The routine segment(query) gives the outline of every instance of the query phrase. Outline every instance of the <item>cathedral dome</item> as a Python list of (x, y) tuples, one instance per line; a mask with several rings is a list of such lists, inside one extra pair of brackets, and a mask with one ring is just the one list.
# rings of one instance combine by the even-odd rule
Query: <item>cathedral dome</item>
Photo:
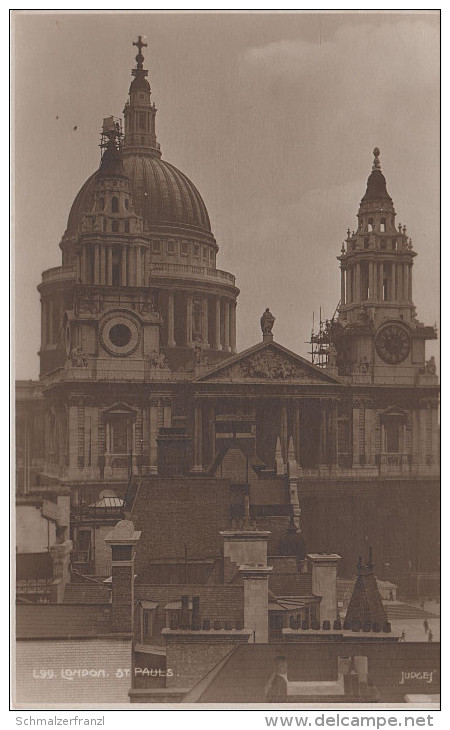
[[(135, 211), (144, 218), (144, 224), (151, 226), (161, 224), (175, 224), (193, 226), (211, 232), (209, 217), (204, 203), (196, 187), (185, 175), (172, 165), (155, 156), (145, 155), (129, 155), (124, 158), (123, 163), (125, 175), (129, 178)], [(73, 203), (68, 220), (66, 235), (75, 235), (80, 232), (83, 216), (91, 209), (97, 172), (84, 183)]]

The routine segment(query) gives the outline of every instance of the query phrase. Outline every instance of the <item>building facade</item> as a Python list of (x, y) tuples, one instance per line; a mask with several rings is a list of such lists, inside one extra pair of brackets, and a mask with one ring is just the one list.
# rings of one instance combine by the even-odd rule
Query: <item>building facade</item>
[[(341, 296), (337, 317), (327, 323), (319, 341), (323, 355), (318, 366), (274, 341), (274, 318), (267, 309), (261, 319), (262, 341), (242, 353), (236, 353), (236, 308), (239, 291), (233, 275), (216, 267), (218, 248), (201, 195), (186, 176), (163, 159), (156, 135), (156, 114), (139, 37), (136, 64), (124, 112), (124, 134), (119, 119), (103, 120), (101, 164), (76, 195), (61, 242), (62, 266), (44, 271), (39, 288), (42, 315), (39, 383), (17, 385), (18, 492), (25, 493), (48, 485), (63, 485), (71, 490), (73, 563), (90, 574), (107, 574), (110, 568), (92, 549), (92, 535), (103, 523), (95, 506), (103, 499), (122, 500), (143, 533), (141, 563), (183, 557), (183, 543), (198, 560), (221, 552), (219, 531), (246, 520), (269, 533), (269, 555), (279, 555), (291, 523), (301, 532), (310, 552), (339, 552), (343, 576), (353, 571), (355, 555), (370, 543), (376, 552), (379, 576), (394, 580), (406, 590), (417, 590), (438, 571), (439, 445), (438, 412), (438, 380), (433, 358), (426, 360), (424, 343), (437, 334), (418, 320), (413, 301), (413, 247), (405, 226), (398, 225), (375, 148), (373, 166), (359, 210), (357, 231), (348, 233), (340, 254)], [(176, 548), (162, 530), (181, 512)], [(144, 537), (146, 529), (160, 536), (158, 547)], [(189, 504), (182, 496), (194, 491), (198, 497)], [(104, 513), (104, 527), (111, 525), (111, 517)]]

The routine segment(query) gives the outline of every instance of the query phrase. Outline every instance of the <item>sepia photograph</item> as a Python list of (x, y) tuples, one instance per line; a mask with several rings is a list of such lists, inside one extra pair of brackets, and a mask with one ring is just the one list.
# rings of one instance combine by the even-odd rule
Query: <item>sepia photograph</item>
[(16, 10), (11, 12), (11, 147), (13, 368), (11, 506), (12, 512), (11, 708), (16, 709), (267, 709), (440, 710), (440, 11), (236, 11)]

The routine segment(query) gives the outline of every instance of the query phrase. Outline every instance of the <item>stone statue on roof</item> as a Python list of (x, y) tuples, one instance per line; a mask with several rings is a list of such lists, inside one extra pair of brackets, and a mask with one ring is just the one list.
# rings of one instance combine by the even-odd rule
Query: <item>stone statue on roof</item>
[(261, 329), (264, 335), (271, 334), (272, 332), (273, 325), (275, 321), (275, 318), (267, 307), (260, 319)]

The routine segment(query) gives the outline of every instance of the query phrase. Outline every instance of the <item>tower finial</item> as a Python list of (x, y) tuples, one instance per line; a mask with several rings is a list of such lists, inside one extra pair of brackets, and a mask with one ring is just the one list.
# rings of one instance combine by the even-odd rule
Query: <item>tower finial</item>
[(143, 64), (144, 58), (141, 52), (143, 47), (147, 47), (147, 43), (143, 42), (142, 37), (141, 35), (138, 36), (138, 40), (137, 42), (133, 42), (133, 45), (138, 47), (138, 53), (136, 56), (137, 68), (140, 70), (144, 69), (143, 68)]
[(380, 149), (376, 146), (373, 151), (374, 159), (372, 170), (381, 170), (380, 159), (379, 161)]

